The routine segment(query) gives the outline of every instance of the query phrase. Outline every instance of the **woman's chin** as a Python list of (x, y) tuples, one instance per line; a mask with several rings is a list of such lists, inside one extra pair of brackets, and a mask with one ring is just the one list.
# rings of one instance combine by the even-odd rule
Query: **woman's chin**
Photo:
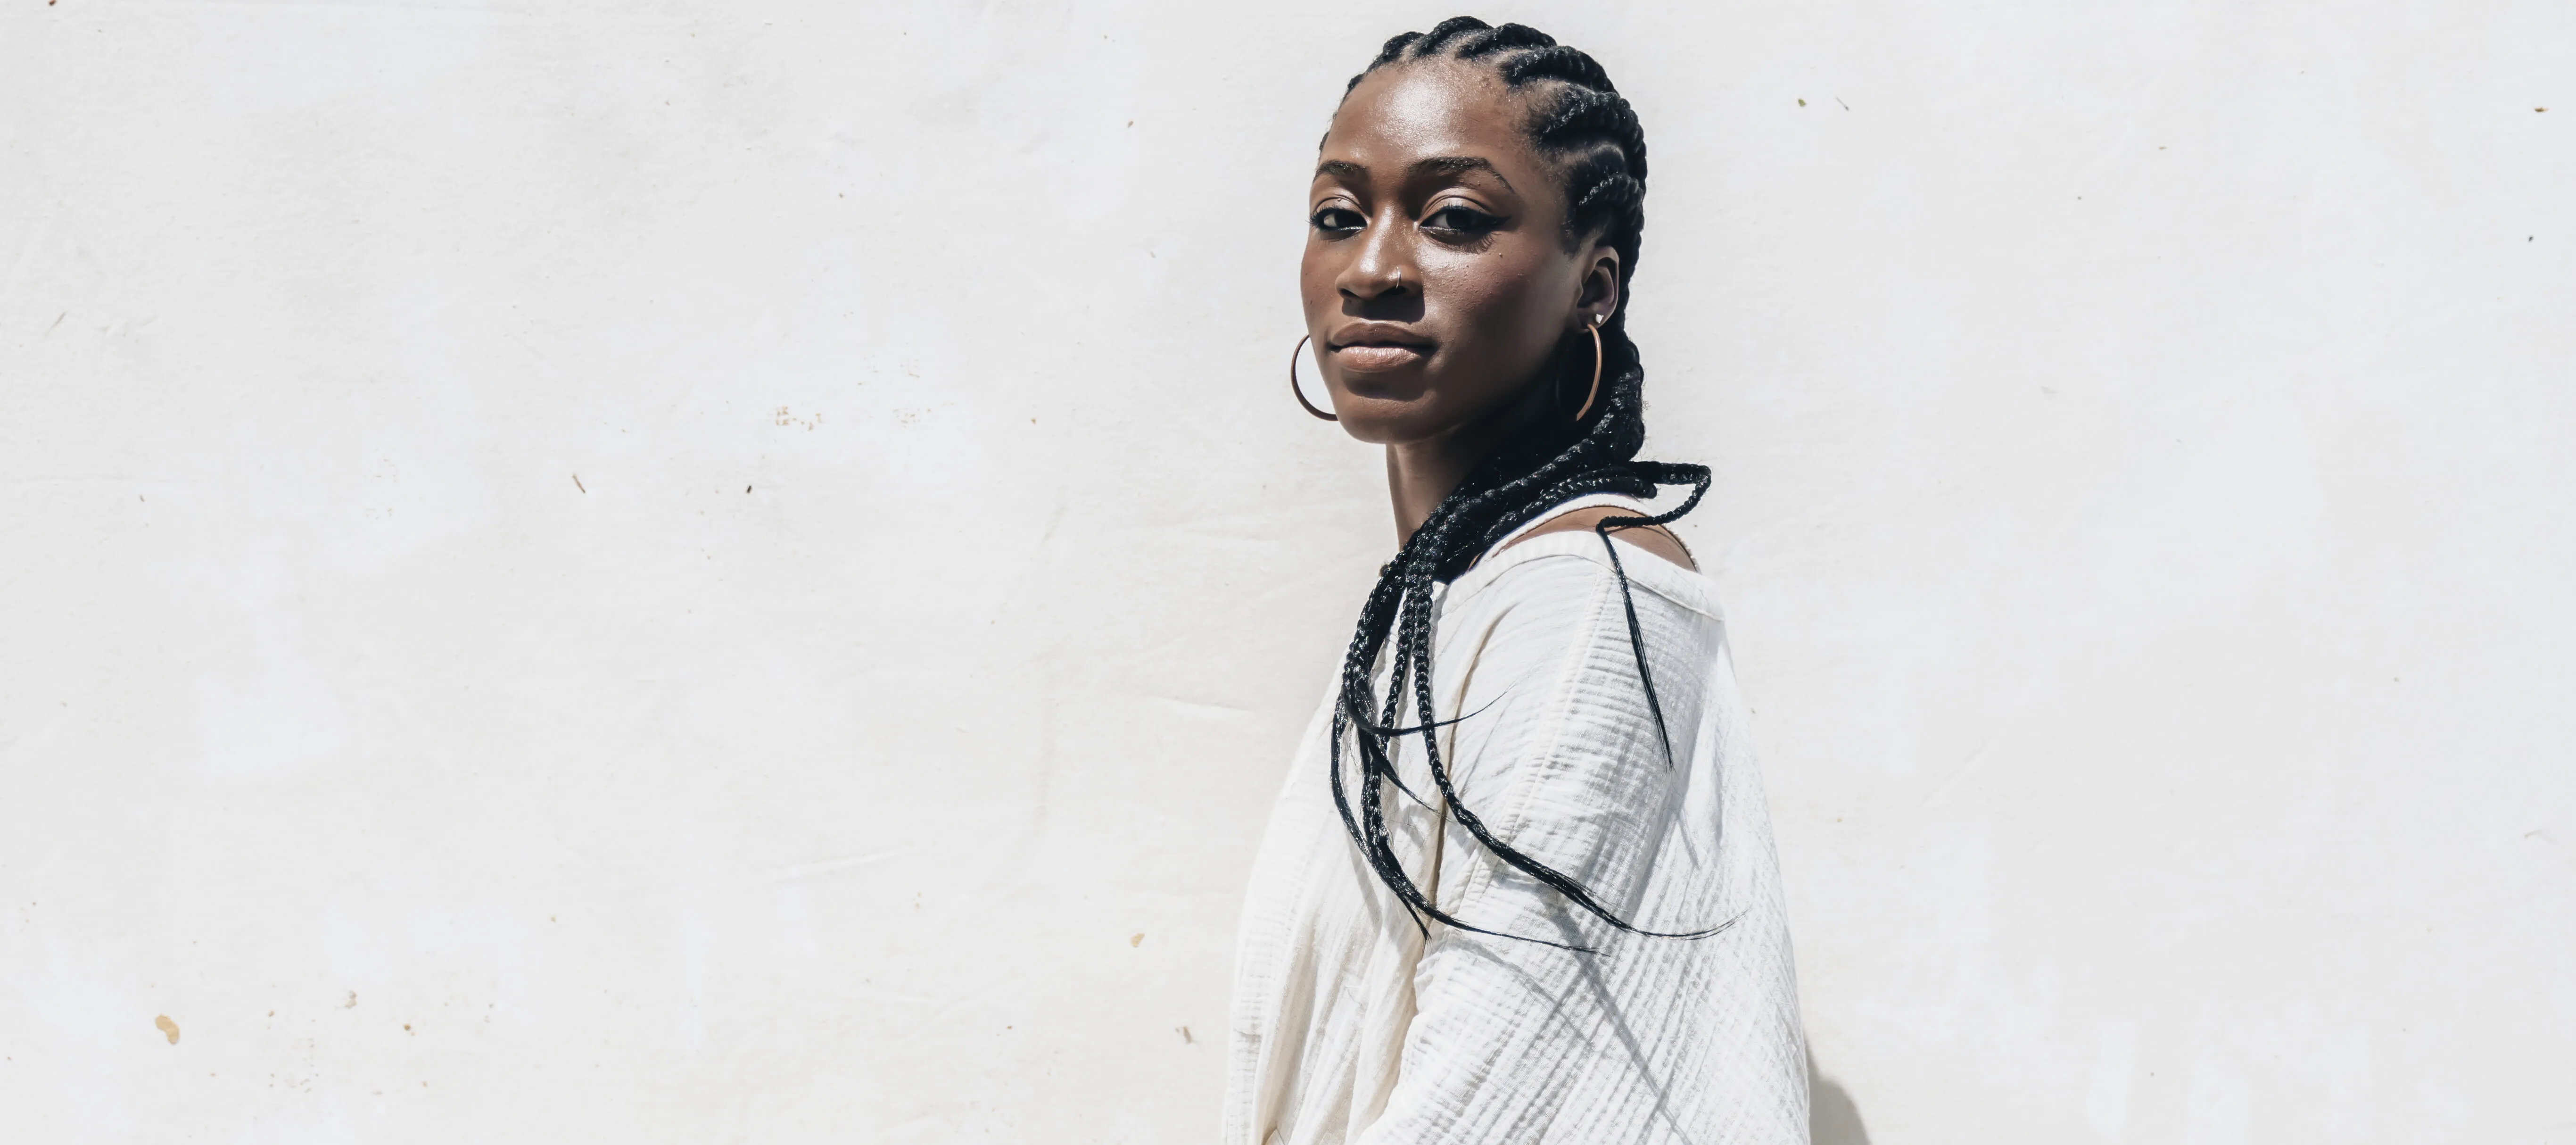
[(1341, 428), (1356, 440), (1372, 444), (1402, 444), (1440, 436), (1449, 427), (1422, 395), (1410, 395), (1409, 400), (1366, 396), (1354, 394), (1335, 404)]

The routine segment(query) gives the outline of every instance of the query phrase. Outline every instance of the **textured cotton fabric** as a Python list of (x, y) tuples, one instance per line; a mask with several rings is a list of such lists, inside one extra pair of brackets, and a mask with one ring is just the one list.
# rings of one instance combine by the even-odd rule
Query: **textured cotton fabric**
[[(1649, 931), (1725, 930), (1697, 940), (1623, 935), (1495, 858), (1445, 815), (1414, 736), (1394, 756), (1405, 786), (1433, 805), (1388, 791), (1387, 826), (1408, 871), (1442, 909), (1477, 927), (1596, 949), (1588, 954), (1431, 924), (1426, 937), (1348, 839), (1327, 786), (1331, 699), (1315, 714), (1274, 808), (1255, 868), (1240, 934), (1223, 1135), (1225, 1145), (1497, 1145), (1652, 1142), (1776, 1144), (1807, 1141), (1807, 1086), (1791, 956), (1768, 818), (1718, 610), (1705, 577), (1618, 541), (1672, 748), (1669, 762), (1641, 686), (1615, 575), (1594, 533), (1543, 534), (1493, 552), (1440, 593), (1435, 629), (1434, 717), (1464, 719), (1438, 733), (1462, 799), (1498, 837), (1578, 880), (1619, 916)], [(1356, 803), (1356, 755), (1346, 746), (1343, 766)]]

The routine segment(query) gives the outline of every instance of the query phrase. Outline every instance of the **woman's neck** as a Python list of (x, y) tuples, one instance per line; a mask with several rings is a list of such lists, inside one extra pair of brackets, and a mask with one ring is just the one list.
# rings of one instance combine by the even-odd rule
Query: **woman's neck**
[(1460, 485), (1507, 437), (1546, 413), (1545, 386), (1524, 387), (1528, 395), (1488, 416), (1427, 440), (1386, 445), (1387, 474), (1399, 545), (1408, 541), (1446, 497)]
[(1440, 440), (1386, 446), (1387, 474), (1399, 546), (1408, 541), (1445, 497), (1461, 483), (1483, 457), (1486, 449), (1457, 449), (1456, 435)]

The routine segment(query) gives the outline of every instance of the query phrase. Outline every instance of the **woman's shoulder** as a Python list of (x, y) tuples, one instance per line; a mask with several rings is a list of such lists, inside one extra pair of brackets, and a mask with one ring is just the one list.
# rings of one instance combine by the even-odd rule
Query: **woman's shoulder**
[[(1594, 533), (1601, 523), (1616, 518), (1635, 518), (1639, 512), (1629, 507), (1603, 504), (1579, 508), (1554, 516), (1503, 545), (1505, 551), (1539, 537), (1571, 532)], [(1658, 524), (1612, 529), (1612, 536), (1693, 573), (1699, 570), (1686, 546), (1669, 530)]]
[[(1580, 616), (1597, 614), (1604, 593), (1615, 594), (1623, 576), (1641, 621), (1650, 613), (1692, 614), (1723, 623), (1713, 584), (1699, 570), (1671, 560), (1636, 540), (1637, 530), (1614, 532), (1607, 541), (1588, 526), (1536, 530), (1491, 553), (1450, 585), (1444, 611), (1475, 609), (1508, 610), (1523, 616), (1563, 614), (1565, 623), (1575, 623)], [(1625, 638), (1624, 618), (1617, 625)]]

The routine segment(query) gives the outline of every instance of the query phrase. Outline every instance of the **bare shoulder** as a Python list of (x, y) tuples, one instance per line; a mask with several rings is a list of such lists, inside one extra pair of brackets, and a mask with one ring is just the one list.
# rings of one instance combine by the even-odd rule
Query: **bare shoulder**
[[(1618, 540), (1631, 544), (1680, 567), (1696, 571), (1696, 566), (1687, 549), (1672, 533), (1660, 526), (1641, 526), (1624, 528), (1613, 527), (1612, 533)], [(1571, 532), (1592, 532), (1603, 520), (1634, 515), (1630, 510), (1607, 505), (1583, 508), (1559, 515), (1514, 539), (1506, 549), (1537, 536)]]

